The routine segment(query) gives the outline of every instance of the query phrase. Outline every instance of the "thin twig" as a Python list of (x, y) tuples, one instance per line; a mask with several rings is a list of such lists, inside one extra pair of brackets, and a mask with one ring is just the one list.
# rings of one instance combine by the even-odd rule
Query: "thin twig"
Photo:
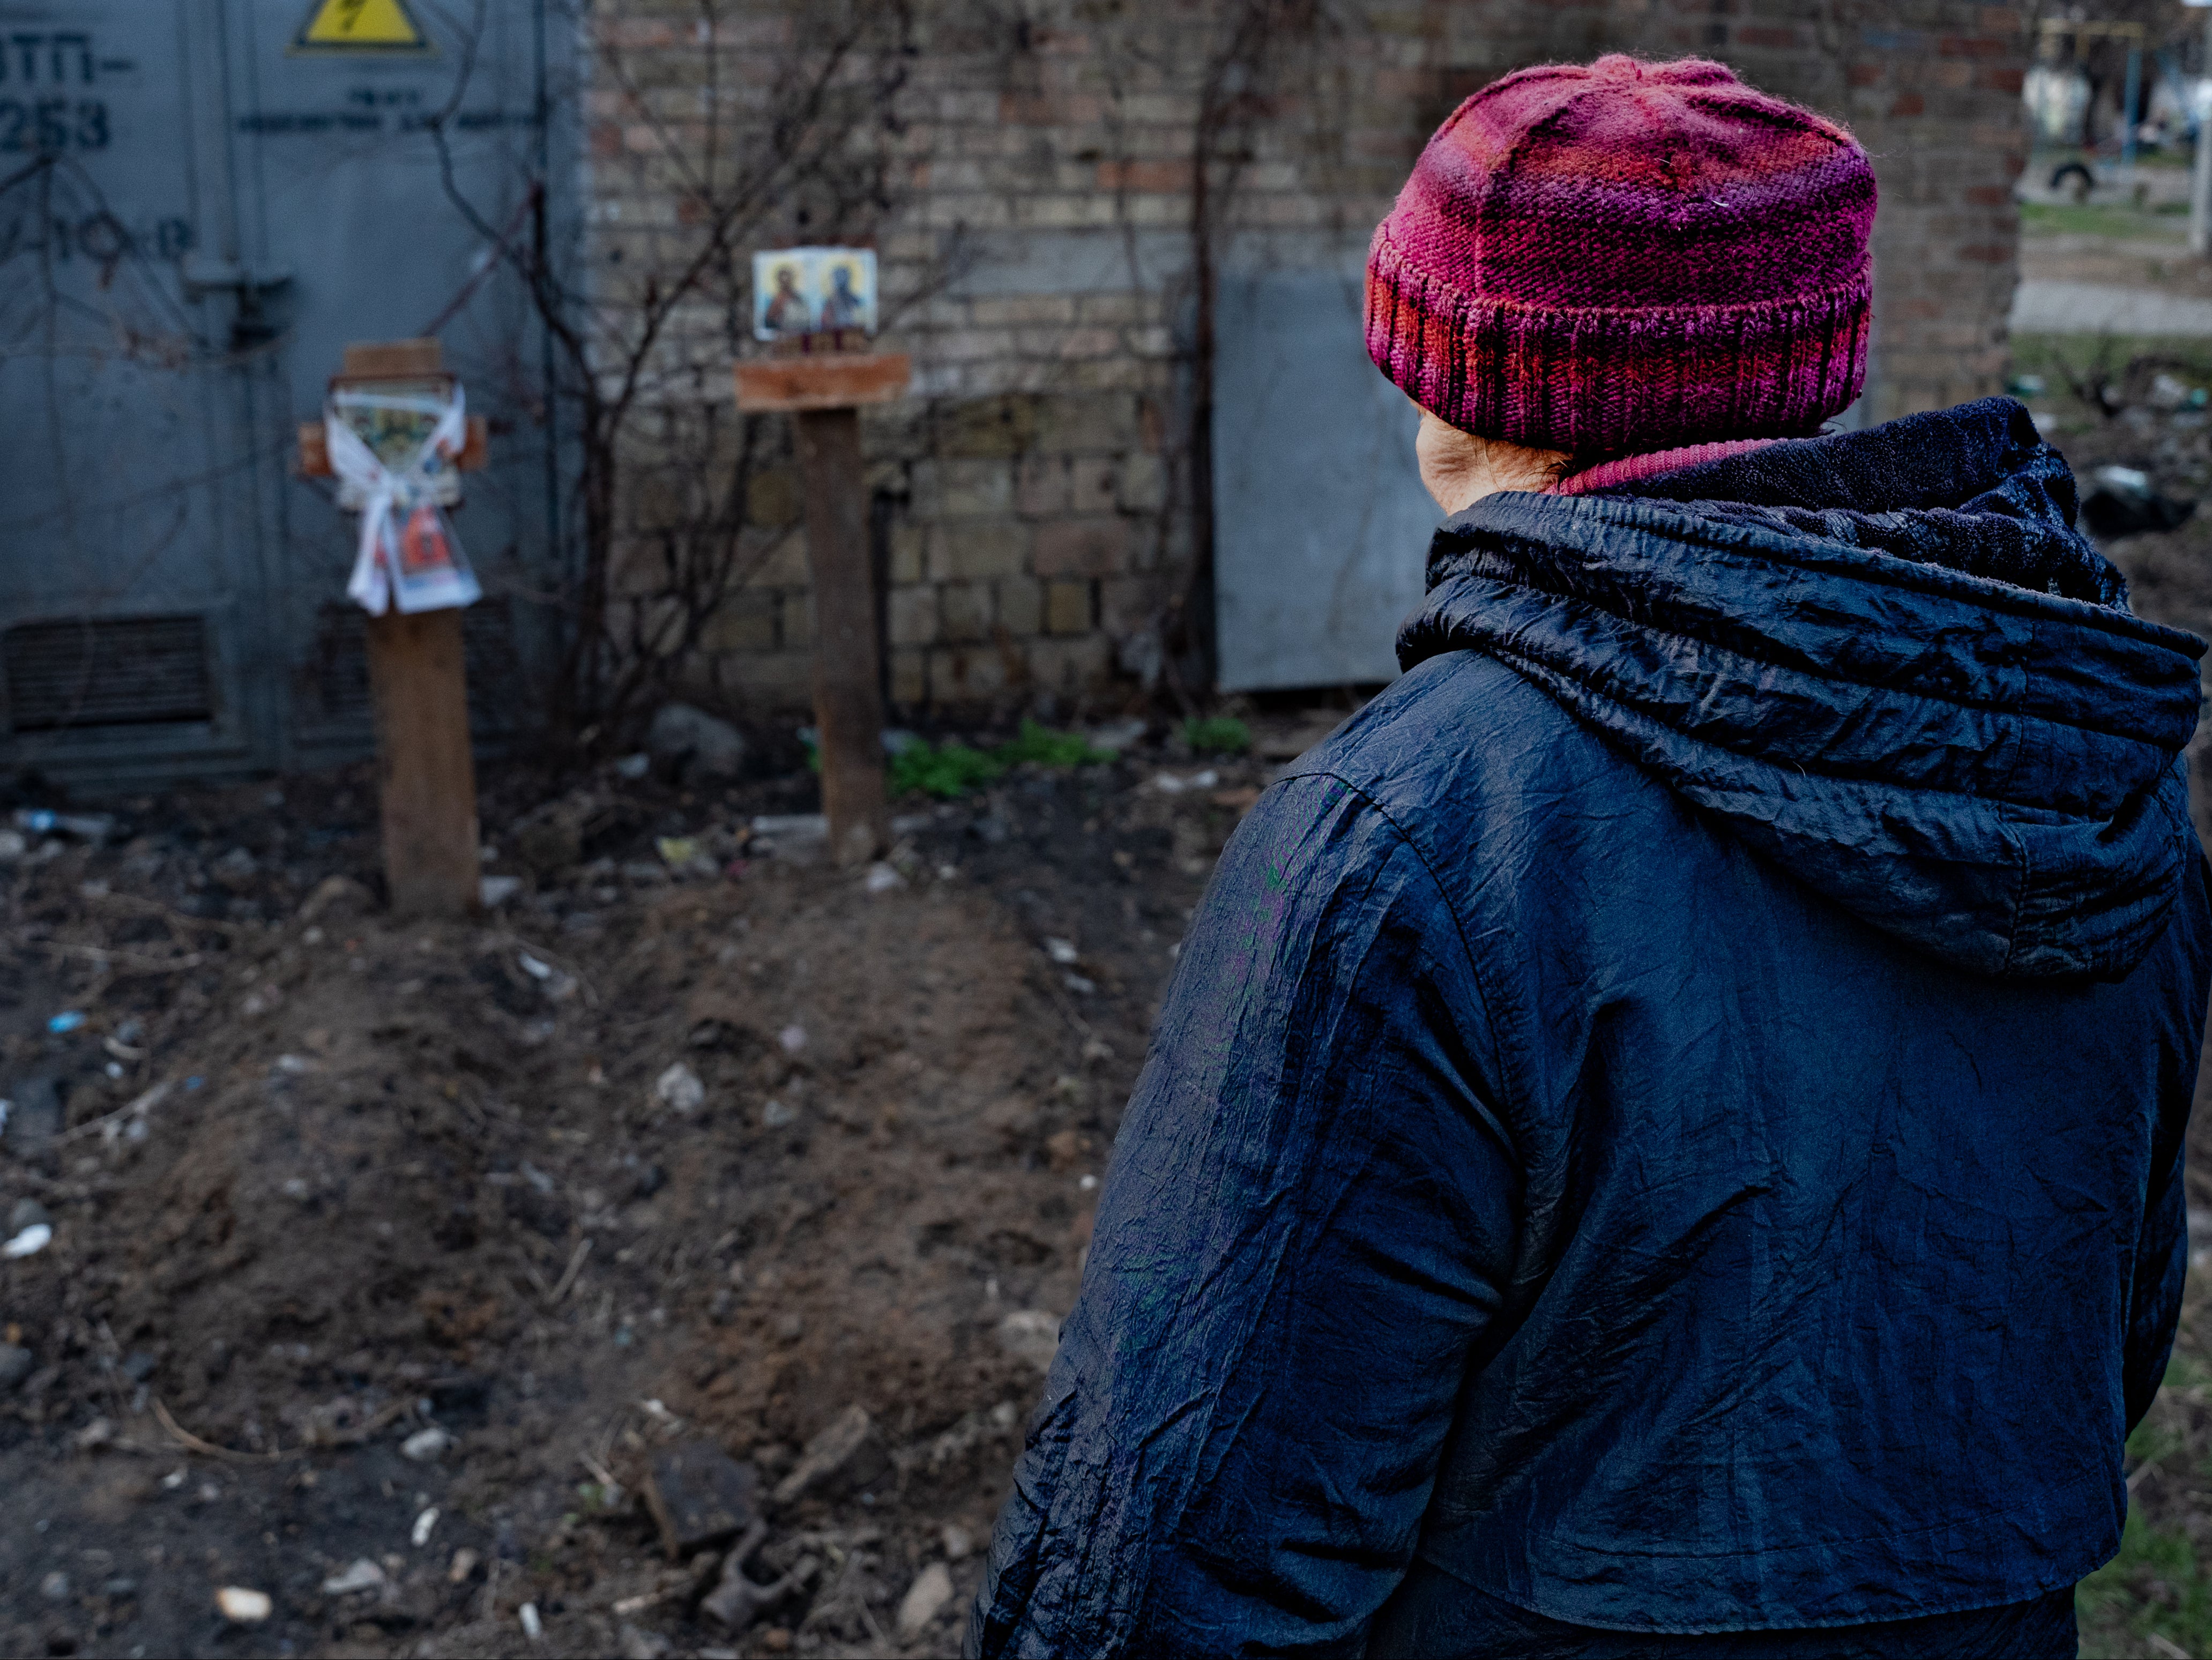
[(193, 1434), (179, 1426), (161, 1399), (155, 1396), (151, 1402), (152, 1410), (163, 1428), (177, 1442), (190, 1450), (222, 1460), (248, 1463), (264, 1463), (278, 1462), (297, 1456), (296, 1452), (274, 1451), (264, 1453), (250, 1453), (219, 1446)]
[(593, 1238), (586, 1236), (573, 1251), (563, 1273), (548, 1297), (548, 1306), (556, 1305), (563, 1299), (574, 1283), (583, 1264), (593, 1248)]

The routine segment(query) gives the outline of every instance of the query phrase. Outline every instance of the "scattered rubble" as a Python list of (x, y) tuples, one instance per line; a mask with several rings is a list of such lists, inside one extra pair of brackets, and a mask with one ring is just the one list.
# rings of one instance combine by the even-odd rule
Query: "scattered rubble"
[(661, 1450), (652, 1459), (645, 1488), (647, 1503), (671, 1562), (684, 1560), (696, 1552), (726, 1543), (757, 1521), (759, 1475), (750, 1463), (736, 1461), (714, 1442), (694, 1440)]
[(869, 1413), (856, 1403), (849, 1407), (808, 1443), (794, 1467), (777, 1485), (774, 1497), (778, 1506), (788, 1506), (805, 1496), (818, 1491), (827, 1497), (863, 1487), (880, 1477), (889, 1467), (889, 1454)]

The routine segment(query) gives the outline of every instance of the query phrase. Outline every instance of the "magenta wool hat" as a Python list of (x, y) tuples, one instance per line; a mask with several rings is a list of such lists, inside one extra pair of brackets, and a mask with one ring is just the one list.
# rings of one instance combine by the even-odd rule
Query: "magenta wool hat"
[(1471, 434), (1591, 459), (1718, 440), (1808, 435), (1858, 397), (1867, 360), (1875, 182), (1865, 154), (1840, 125), (1743, 85), (1725, 65), (1696, 59), (1656, 64), (1613, 54), (1589, 65), (1547, 65), (1510, 74), (1467, 99), (1433, 136), (1370, 246), (1366, 333), (1371, 357), (1397, 386), (1437, 417)]

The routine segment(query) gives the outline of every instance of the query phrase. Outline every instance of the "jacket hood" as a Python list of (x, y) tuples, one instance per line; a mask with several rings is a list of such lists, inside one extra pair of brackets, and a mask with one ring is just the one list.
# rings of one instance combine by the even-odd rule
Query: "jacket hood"
[(2016, 402), (1990, 399), (1846, 435), (1787, 442), (1578, 499), (1513, 492), (1480, 501), (1438, 530), (1429, 556), (1429, 597), (1400, 634), (1401, 666), (1454, 648), (1483, 650), (1516, 670), (1757, 851), (1869, 923), (1950, 964), (1990, 976), (2025, 979), (2124, 976), (2160, 937), (2196, 847), (2180, 756), (2197, 722), (2199, 639), (2133, 617), (2120, 575), (2076, 529), (2072, 475)]

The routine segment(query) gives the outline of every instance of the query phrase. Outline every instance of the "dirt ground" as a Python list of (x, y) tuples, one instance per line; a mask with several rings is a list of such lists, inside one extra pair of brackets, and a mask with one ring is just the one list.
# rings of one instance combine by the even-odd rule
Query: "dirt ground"
[[(1109, 766), (1020, 769), (963, 803), (902, 802), (899, 848), (872, 881), (748, 832), (756, 816), (814, 806), (805, 772), (702, 795), (605, 770), (561, 791), (519, 765), (486, 769), (484, 836), (521, 891), (479, 923), (401, 924), (374, 903), (374, 794), (366, 771), (106, 803), (124, 821), (102, 844), (35, 834), (0, 870), (1, 1205), (11, 1238), (43, 1219), (52, 1243), (0, 1266), (1, 1651), (11, 1655), (937, 1654), (952, 1651), (1059, 1318), (1071, 1304), (1104, 1158), (1180, 936), (1222, 841), (1275, 763), (1151, 747)], [(769, 1528), (748, 1572), (788, 1592), (740, 1631), (702, 1614), (726, 1543), (672, 1563), (644, 1494), (654, 1458), (705, 1440), (755, 1467)], [(1342, 712), (1266, 729), (1279, 759), (1321, 733)], [(239, 1625), (217, 1611), (223, 1587), (265, 1594), (270, 1616)], [(829, 1468), (799, 1468), (814, 1437), (851, 1431)]]

